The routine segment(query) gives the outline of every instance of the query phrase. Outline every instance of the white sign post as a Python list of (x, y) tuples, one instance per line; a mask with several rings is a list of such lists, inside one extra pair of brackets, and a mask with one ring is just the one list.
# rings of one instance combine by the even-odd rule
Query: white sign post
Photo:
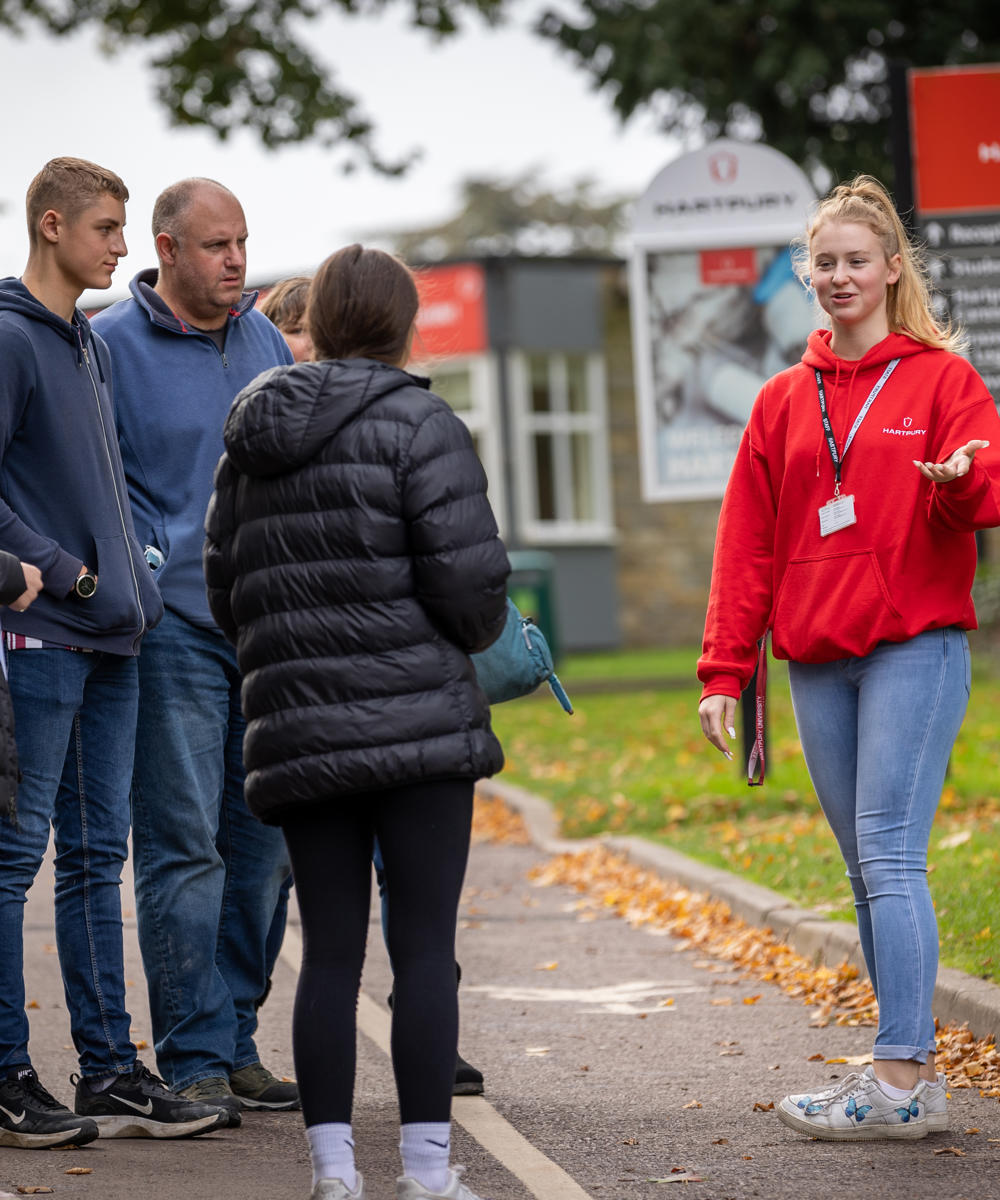
[(798, 360), (816, 320), (813, 305), (792, 271), (789, 243), (802, 232), (816, 196), (807, 177), (789, 158), (767, 146), (723, 139), (680, 157), (661, 170), (638, 201), (633, 219), (630, 291), (643, 494), (648, 501), (721, 497), (755, 396), (766, 378)]

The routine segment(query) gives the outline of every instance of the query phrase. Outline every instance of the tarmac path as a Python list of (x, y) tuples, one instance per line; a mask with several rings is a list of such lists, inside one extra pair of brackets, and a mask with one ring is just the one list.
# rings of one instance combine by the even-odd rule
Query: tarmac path
[[(461, 1051), (486, 1075), (486, 1096), (455, 1101), (455, 1160), (467, 1164), (469, 1185), (485, 1200), (632, 1200), (684, 1195), (701, 1200), (826, 1200), (831, 1196), (904, 1200), (1000, 1200), (1000, 1105), (969, 1089), (952, 1091), (950, 1132), (913, 1142), (829, 1144), (800, 1138), (781, 1126), (768, 1106), (789, 1091), (813, 1088), (865, 1063), (872, 1029), (810, 1026), (810, 1011), (772, 986), (743, 978), (727, 965), (687, 951), (669, 937), (631, 928), (613, 916), (581, 910), (572, 891), (534, 886), (527, 873), (546, 856), (532, 846), (478, 845), (473, 848), (462, 907), (458, 954), (463, 967)], [(222, 1200), (308, 1200), (310, 1173), (300, 1114), (245, 1114), (242, 1128), (186, 1141), (110, 1140), (75, 1151), (25, 1151), (0, 1148), (0, 1197), (26, 1195), (18, 1187), (49, 1187), (57, 1198), (153, 1200), (193, 1196)], [(360, 1014), (359, 1060), (354, 1126), (359, 1166), (367, 1178), (369, 1200), (391, 1200), (399, 1167), (397, 1113), (387, 1046), (389, 971), (374, 904)], [(25, 940), (33, 1058), (43, 1083), (63, 1102), (72, 1101), (68, 1076), (76, 1069), (54, 946), (51, 878), (43, 873), (28, 899)], [(278, 1075), (292, 1075), (290, 1020), (300, 942), (293, 921), (257, 1038), (263, 1061)], [(129, 886), (125, 882), (126, 954), (134, 1037), (149, 1040), (149, 1018)], [(89, 1167), (90, 1174), (65, 1174), (72, 1167)], [(141, 1056), (155, 1070), (150, 1047)]]

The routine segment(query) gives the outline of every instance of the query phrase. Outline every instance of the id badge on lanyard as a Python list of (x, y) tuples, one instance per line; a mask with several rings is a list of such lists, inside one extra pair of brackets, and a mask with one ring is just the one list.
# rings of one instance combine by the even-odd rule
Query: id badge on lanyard
[(841, 494), (841, 481), (843, 462), (856, 434), (875, 399), (900, 361), (898, 358), (890, 361), (881, 377), (872, 389), (849, 432), (842, 452), (838, 450), (829, 418), (821, 372), (817, 369), (815, 373), (821, 416), (824, 432), (834, 469), (835, 485), (833, 497), (818, 509), (821, 538), (858, 523), (854, 496)]

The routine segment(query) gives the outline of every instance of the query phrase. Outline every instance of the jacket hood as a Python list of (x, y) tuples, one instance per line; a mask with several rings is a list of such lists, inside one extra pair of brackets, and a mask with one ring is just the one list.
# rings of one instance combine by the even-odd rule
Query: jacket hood
[(263, 478), (298, 468), (310, 460), (330, 438), (380, 398), (403, 387), (415, 386), (429, 387), (429, 381), (412, 375), (397, 367), (366, 358), (301, 363), (273, 368), (260, 375), (238, 394), (224, 425), (224, 441), (231, 463), (242, 473)]
[(41, 303), (17, 277), (0, 278), (0, 310), (13, 312), (48, 325), (67, 341), (76, 346), (79, 357), (83, 348), (91, 339), (91, 329), (89, 321), (83, 312), (76, 307), (72, 324), (68, 322)]
[[(133, 296), (152, 321), (159, 326), (184, 334), (203, 332), (191, 328), (174, 313), (155, 290), (159, 272), (157, 268), (149, 268), (137, 273), (130, 282), (129, 287)], [(254, 308), (260, 291), (243, 291), (238, 306), (229, 310), (229, 317), (237, 318)]]
[(892, 333), (871, 348), (861, 360), (855, 361), (842, 359), (833, 352), (830, 346), (832, 335), (832, 330), (817, 330), (810, 333), (801, 362), (812, 370), (845, 374), (852, 374), (859, 370), (886, 366), (892, 359), (908, 357), (926, 351), (929, 347), (906, 334)]

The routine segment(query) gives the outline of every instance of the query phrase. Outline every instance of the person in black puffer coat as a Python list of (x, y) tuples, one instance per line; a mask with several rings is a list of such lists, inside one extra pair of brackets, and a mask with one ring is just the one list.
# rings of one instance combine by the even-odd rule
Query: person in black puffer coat
[(499, 771), (504, 759), (469, 655), (489, 646), (503, 630), (509, 565), (486, 495), (486, 479), (466, 426), (423, 380), (406, 372), (418, 303), (413, 277), (398, 259), (353, 245), (327, 258), (315, 277), (306, 318), (317, 360), (264, 372), (238, 395), (225, 425), (225, 446), (206, 520), (205, 568), (212, 614), (237, 648), (247, 729), (244, 745), (247, 803), (260, 820), (281, 825), (291, 855), (304, 937), (304, 955), (294, 1013), (293, 1050), (314, 1171), (313, 1200), (354, 1200), (365, 1192), (354, 1165), (350, 1126), (355, 1064), (355, 1013), (368, 924), (373, 840), (380, 842), (389, 897), (388, 945), (394, 971), (393, 1060), (400, 1106), (403, 1177), (397, 1181), (398, 1200), (476, 1200), (449, 1165), (450, 1105), (457, 1041), (454, 943), (458, 904), (467, 858), (475, 780)]
[[(14, 712), (5, 673), (0, 673), (0, 818), (16, 822), (16, 799), (20, 773), (15, 737)], [(42, 589), (41, 574), (35, 565), (21, 562), (15, 555), (0, 550), (0, 605), (7, 605), (15, 611), (25, 611)]]

